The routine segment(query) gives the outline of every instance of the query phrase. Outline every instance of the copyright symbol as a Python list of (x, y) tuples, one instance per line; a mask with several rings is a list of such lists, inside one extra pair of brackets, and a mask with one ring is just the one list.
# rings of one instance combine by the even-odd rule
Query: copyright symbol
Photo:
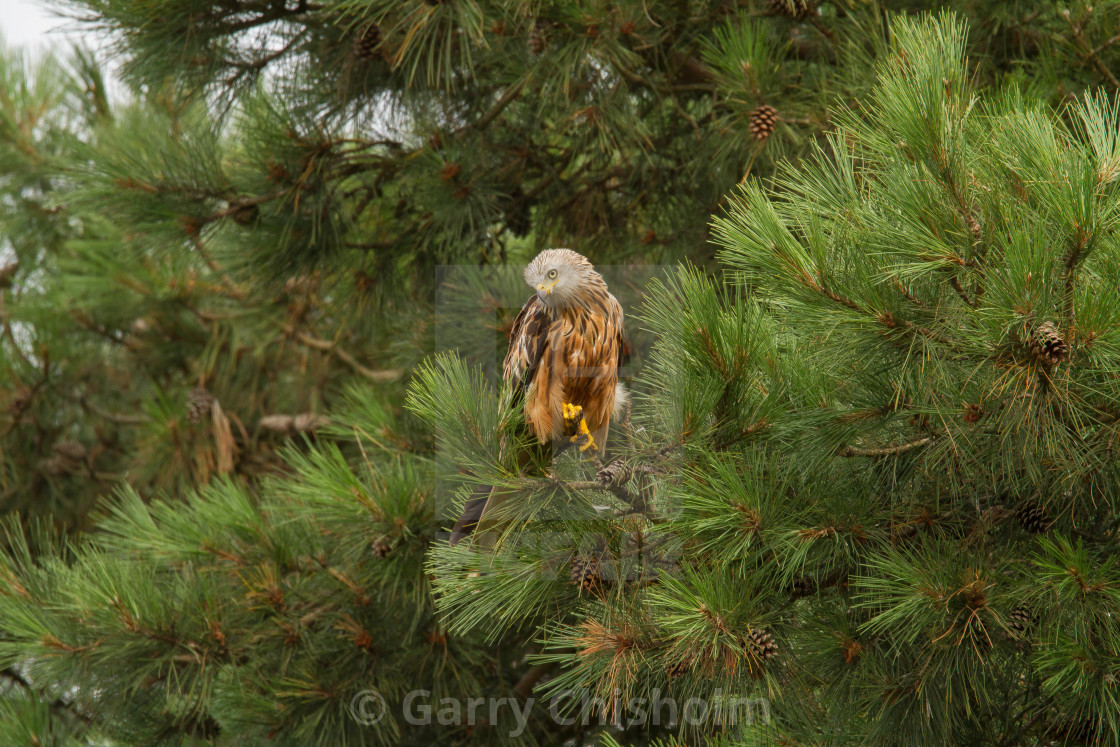
[(351, 717), (360, 725), (367, 726), (375, 724), (383, 718), (387, 709), (386, 701), (377, 690), (361, 690), (352, 699), (349, 706)]

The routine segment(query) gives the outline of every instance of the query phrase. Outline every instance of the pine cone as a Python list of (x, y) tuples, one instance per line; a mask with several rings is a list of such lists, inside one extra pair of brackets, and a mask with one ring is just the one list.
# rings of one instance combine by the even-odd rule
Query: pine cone
[(1069, 352), (1068, 345), (1061, 336), (1057, 327), (1054, 323), (1049, 321), (1041, 324), (1034, 330), (1030, 343), (1030, 352), (1048, 367), (1069, 359)]
[(784, 16), (794, 20), (803, 20), (816, 13), (816, 9), (813, 3), (809, 0), (768, 0), (767, 5), (767, 11), (771, 14)]
[(392, 545), (384, 538), (379, 538), (373, 541), (372, 546), (373, 552), (376, 557), (382, 559), (386, 558), (390, 553), (392, 549)]
[(88, 453), (86, 448), (82, 443), (71, 441), (60, 441), (52, 444), (52, 451), (56, 454), (73, 461), (84, 461)]
[(981, 405), (976, 403), (967, 403), (964, 410), (963, 419), (965, 422), (970, 424), (978, 422), (985, 414), (985, 413)]
[(322, 428), (330, 424), (330, 419), (325, 416), (312, 413), (301, 413), (294, 416), (292, 420), (292, 428), (297, 432), (313, 432)]
[(668, 667), (667, 667), (666, 671), (669, 678), (674, 679), (684, 676), (690, 671), (691, 667), (686, 661), (682, 661)]
[(750, 644), (757, 657), (763, 660), (768, 660), (772, 658), (777, 654), (778, 650), (777, 646), (773, 639), (764, 628), (755, 628), (750, 630)]
[(1032, 611), (1028, 608), (1024, 606), (1017, 606), (1009, 612), (1008, 627), (1018, 636), (1023, 636), (1034, 625), (1035, 617)]
[(628, 481), (634, 472), (626, 463), (621, 460), (616, 460), (602, 467), (597, 473), (596, 477), (597, 481), (601, 486), (606, 487), (612, 485), (620, 485)]
[(1049, 527), (1052, 522), (1045, 509), (1039, 502), (1032, 500), (1019, 506), (1016, 515), (1020, 525), (1027, 533), (1036, 534), (1044, 531)]
[(321, 277), (319, 271), (315, 271), (310, 274), (299, 274), (291, 276), (285, 281), (284, 288), (284, 292), (289, 295), (296, 296), (307, 296), (317, 291), (321, 282)]
[(454, 162), (448, 162), (439, 170), (439, 176), (442, 182), (450, 182), (458, 178), (462, 170), (461, 164)]
[(765, 141), (773, 132), (779, 119), (778, 111), (771, 106), (763, 104), (756, 108), (749, 116), (749, 128), (752, 134), (760, 141)]
[(528, 47), (531, 54), (536, 55), (540, 55), (547, 49), (548, 41), (548, 33), (552, 24), (551, 22), (543, 19), (536, 19), (533, 23), (529, 36), (528, 43)]
[(200, 386), (192, 388), (188, 394), (187, 401), (187, 413), (189, 422), (193, 424), (197, 424), (201, 422), (203, 418), (210, 414), (214, 401), (213, 395), (205, 388)]
[(353, 48), (352, 52), (355, 57), (362, 60), (371, 60), (377, 57), (377, 50), (382, 40), (381, 30), (377, 24), (372, 22), (362, 27), (354, 39)]
[(358, 270), (354, 272), (354, 282), (356, 291), (360, 294), (368, 294), (375, 284), (374, 278), (363, 270)]
[(816, 585), (811, 578), (800, 576), (792, 584), (791, 596), (798, 598), (809, 596), (816, 592)]
[(51, 456), (40, 463), (41, 469), (47, 473), (56, 476), (74, 473), (84, 465), (88, 452), (84, 445), (78, 442), (68, 441), (60, 441), (53, 444), (51, 448)]
[(20, 387), (12, 396), (8, 408), (9, 412), (19, 416), (30, 405), (33, 395), (33, 390), (28, 387)]
[(570, 577), (571, 581), (585, 590), (589, 590), (603, 583), (599, 558), (580, 555), (572, 560)]
[(290, 415), (284, 414), (273, 414), (262, 416), (258, 422), (258, 429), (285, 434), (290, 433), (293, 429), (294, 418)]
[(257, 219), (259, 215), (259, 209), (257, 205), (247, 203), (244, 197), (231, 201), (229, 215), (233, 221), (239, 225), (244, 226), (252, 225)]

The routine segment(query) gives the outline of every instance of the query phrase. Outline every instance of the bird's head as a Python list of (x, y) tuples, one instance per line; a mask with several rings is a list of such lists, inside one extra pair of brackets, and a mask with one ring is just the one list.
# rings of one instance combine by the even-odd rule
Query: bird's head
[(585, 257), (569, 249), (549, 249), (541, 252), (526, 268), (524, 277), (528, 285), (535, 289), (540, 300), (548, 307), (552, 309), (584, 304), (592, 291), (606, 288), (602, 277)]

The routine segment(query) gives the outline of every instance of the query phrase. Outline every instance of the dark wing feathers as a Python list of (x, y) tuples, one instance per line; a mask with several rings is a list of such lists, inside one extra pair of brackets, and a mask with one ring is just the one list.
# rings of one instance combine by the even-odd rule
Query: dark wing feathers
[[(533, 380), (547, 345), (549, 320), (545, 307), (535, 293), (524, 305), (515, 319), (511, 332), (509, 348), (503, 364), (504, 379), (519, 393), (523, 393)], [(493, 490), (492, 486), (480, 486), (474, 490), (465, 505), (463, 514), (453, 527), (449, 543), (454, 546), (472, 533), (485, 511)]]
[(489, 486), (481, 486), (473, 491), (465, 505), (463, 514), (453, 527), (449, 542), (453, 546), (469, 535), (475, 529), (483, 514), (492, 492), (493, 488)]
[(515, 320), (511, 334), (509, 349), (504, 361), (504, 377), (507, 383), (523, 392), (532, 383), (548, 342), (549, 316), (545, 307), (535, 293), (525, 303)]

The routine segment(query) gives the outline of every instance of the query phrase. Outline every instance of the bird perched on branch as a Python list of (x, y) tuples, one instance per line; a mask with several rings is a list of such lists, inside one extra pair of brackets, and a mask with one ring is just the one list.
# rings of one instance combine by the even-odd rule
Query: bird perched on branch
[[(550, 249), (542, 252), (525, 268), (524, 279), (535, 292), (524, 305), (514, 322), (509, 349), (504, 362), (504, 379), (514, 395), (523, 398), (526, 420), (532, 432), (542, 444), (552, 444), (554, 456), (573, 445), (583, 452), (604, 452), (610, 419), (624, 406), (626, 394), (617, 380), (623, 352), (623, 310), (602, 277), (585, 257), (570, 249)], [(453, 528), (450, 541), (453, 546), (471, 533), (481, 518), (495, 490), (490, 486), (476, 489)]]

